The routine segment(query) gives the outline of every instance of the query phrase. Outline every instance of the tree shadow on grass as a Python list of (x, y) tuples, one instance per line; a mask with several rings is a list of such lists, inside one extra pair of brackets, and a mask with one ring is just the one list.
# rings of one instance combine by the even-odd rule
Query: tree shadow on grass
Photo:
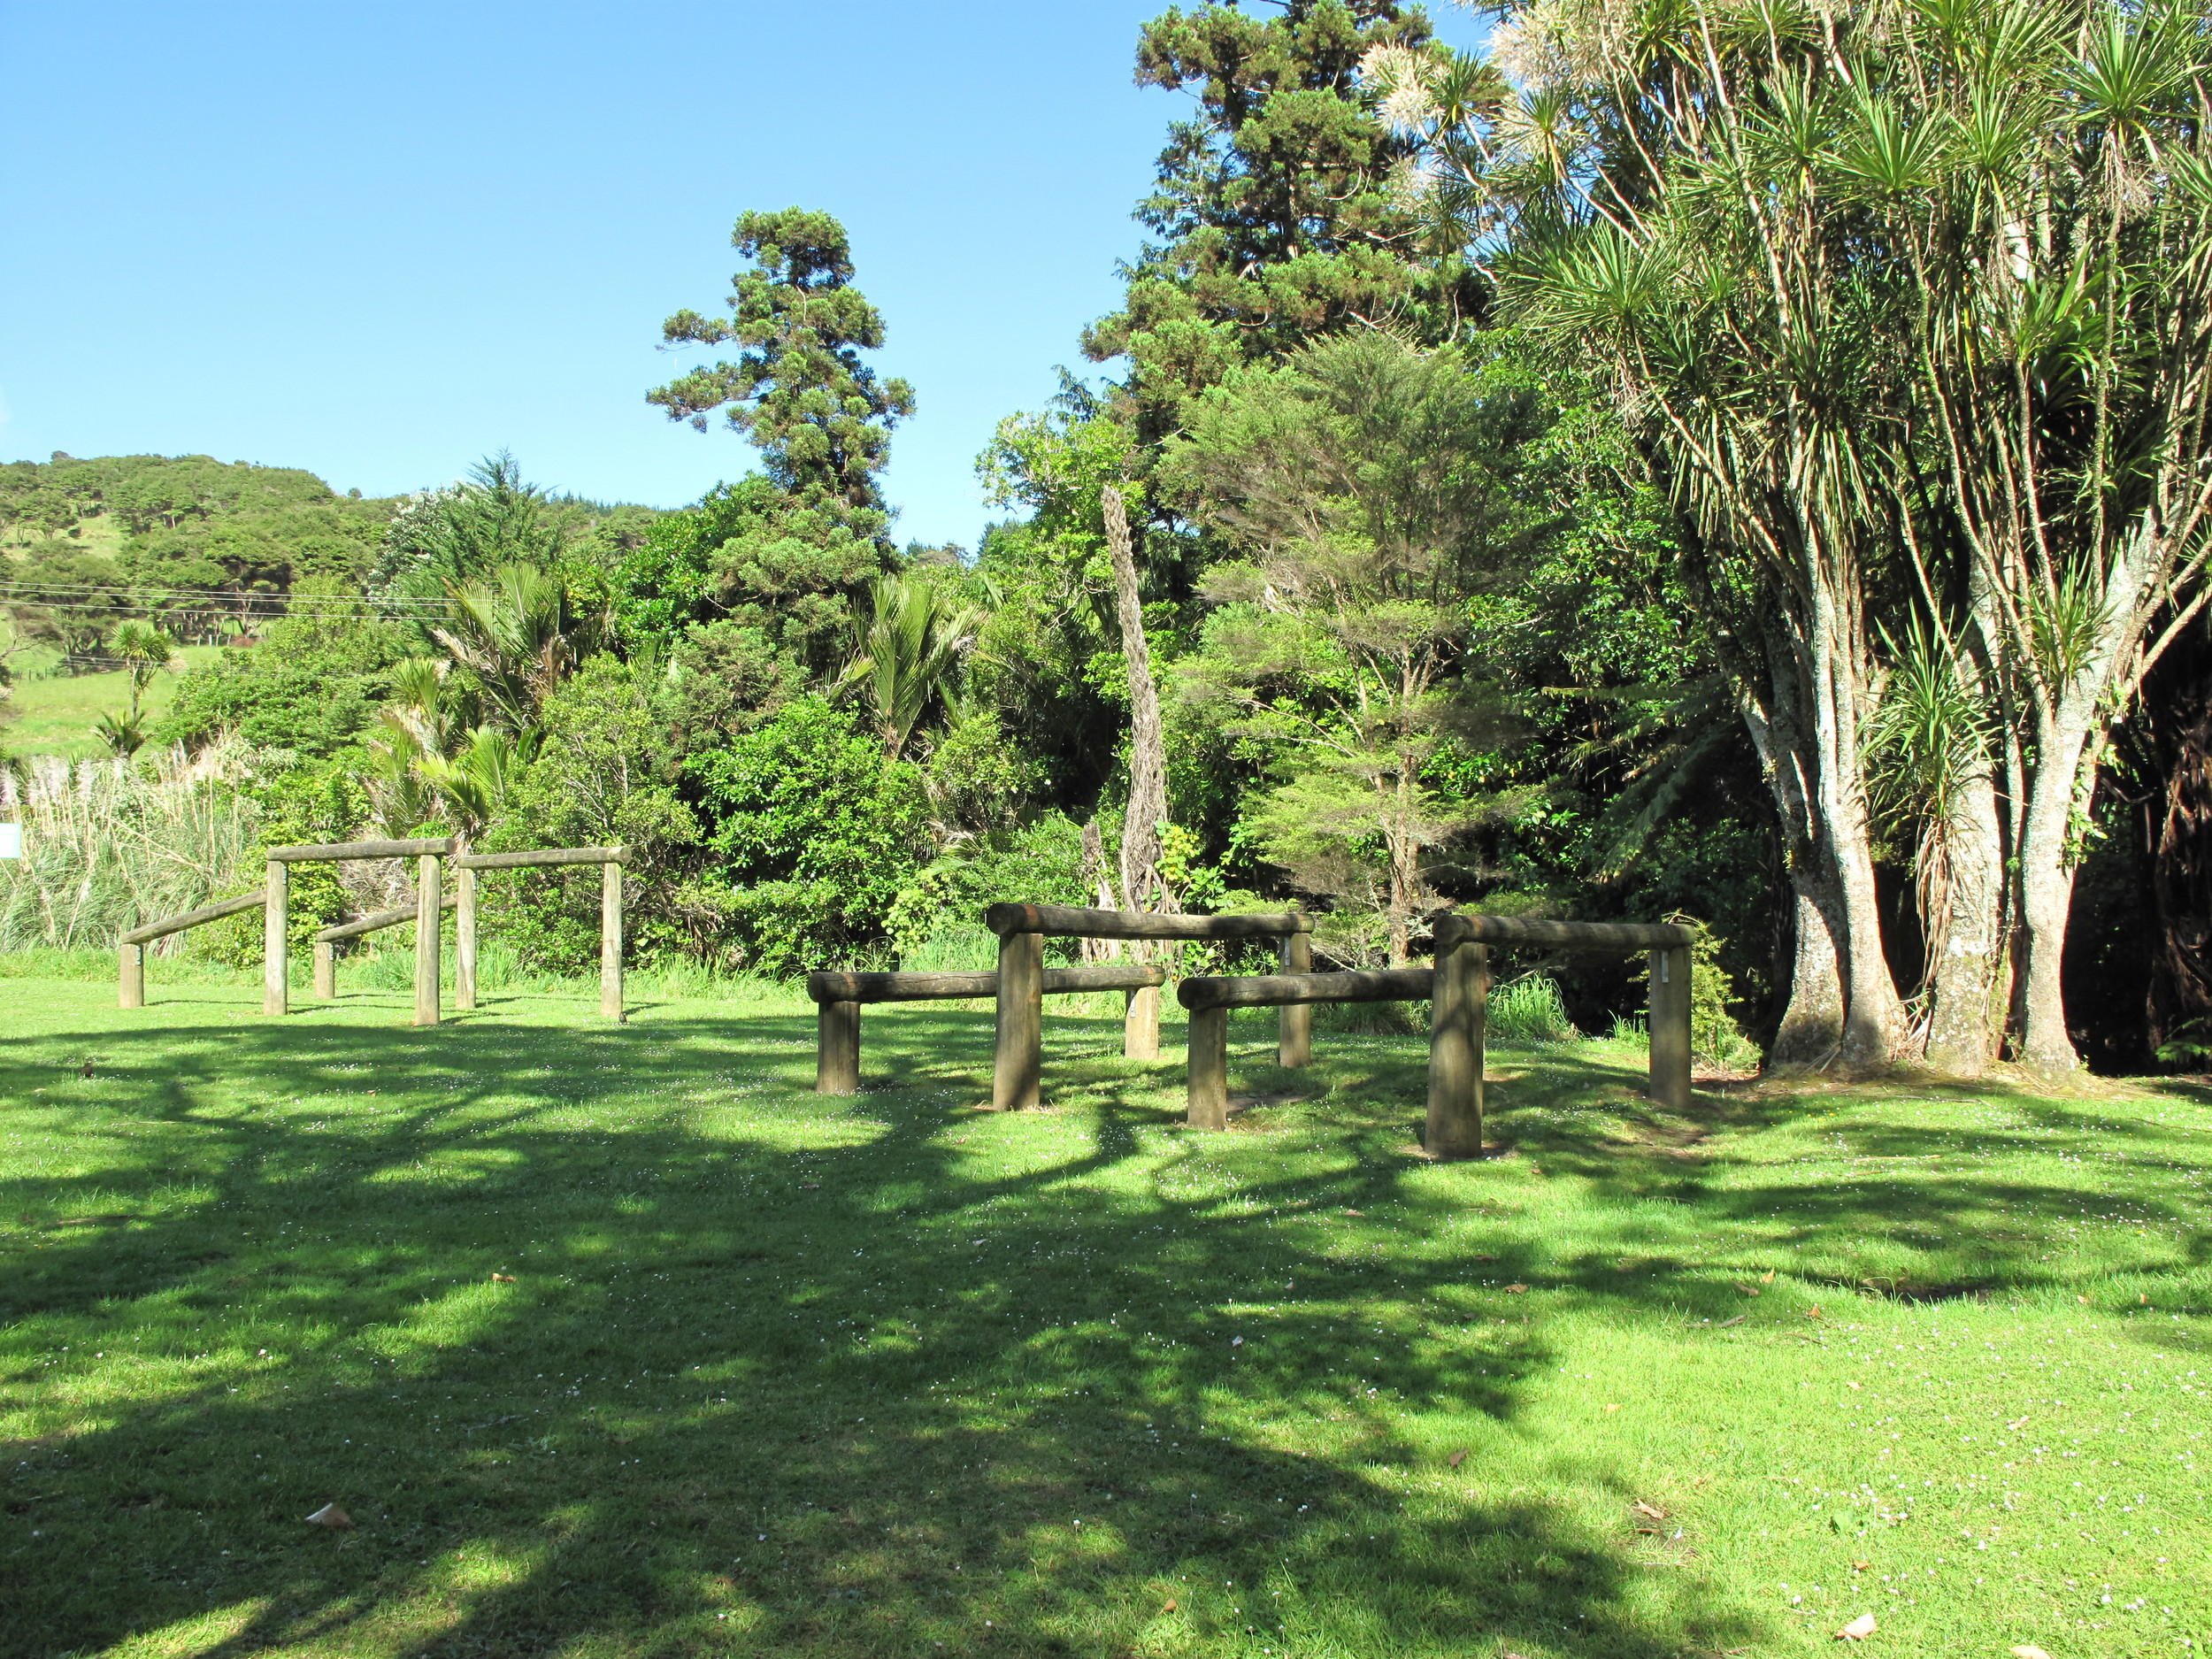
[[(1616, 1532), (1522, 1498), (1408, 1509), (1397, 1477), (1447, 1450), (1409, 1438), (1407, 1408), (1513, 1416), (1527, 1379), (1554, 1362), (1539, 1333), (1419, 1340), (1425, 1302), (1457, 1287), (1451, 1263), (1386, 1262), (1343, 1248), (1311, 1208), (1374, 1201), (1403, 1164), (1310, 1169), (1179, 1194), (1172, 1157), (1143, 1180), (1125, 1174), (1167, 1110), (1125, 1101), (1143, 1068), (1061, 1052), (1057, 1067), (1058, 1144), (990, 1166), (962, 1148), (1000, 1123), (960, 1111), (988, 1054), (987, 1016), (874, 1021), (877, 1089), (851, 1102), (810, 1097), (811, 1020), (748, 1014), (558, 1032), (473, 1021), (434, 1033), (348, 1025), (163, 1024), (0, 1046), (0, 1094), (71, 1132), (70, 1156), (6, 1179), (13, 1267), (0, 1292), (13, 1394), (83, 1402), (69, 1429), (9, 1448), (1, 1652), (82, 1653), (220, 1614), (232, 1633), (179, 1641), (195, 1653), (242, 1654), (311, 1644), (392, 1655), (715, 1651), (1113, 1653), (1218, 1641), (1360, 1651), (1543, 1651), (1643, 1658), (1740, 1644), (1755, 1626), (1678, 1571), (1656, 1586)], [(300, 1517), (334, 1500), (357, 1525), (326, 1532)], [(53, 1063), (83, 1049), (103, 1056), (91, 1080)], [(1318, 1456), (1300, 1425), (1337, 1435)]]

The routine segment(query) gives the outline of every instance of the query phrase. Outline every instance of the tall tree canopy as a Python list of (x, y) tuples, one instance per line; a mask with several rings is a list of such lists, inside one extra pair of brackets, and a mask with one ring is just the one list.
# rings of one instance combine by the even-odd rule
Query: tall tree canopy
[(880, 380), (858, 354), (884, 343), (881, 315), (851, 283), (854, 272), (846, 230), (828, 213), (792, 207), (778, 211), (748, 211), (737, 220), (731, 242), (753, 265), (733, 276), (728, 321), (684, 309), (663, 324), (666, 345), (739, 345), (737, 359), (700, 367), (648, 394), (648, 400), (703, 432), (715, 411), (763, 450), (768, 475), (805, 509), (830, 508), (863, 534), (879, 536), (888, 520), (876, 478), (887, 461), (891, 429), (915, 409), (913, 392), (902, 379)]
[(1277, 357), (1318, 334), (1348, 325), (1386, 322), (1432, 342), (1448, 336), (1473, 303), (1474, 291), (1455, 258), (1435, 264), (1420, 259), (1421, 224), (1395, 188), (1410, 145), (1389, 131), (1356, 73), (1364, 54), (1381, 45), (1437, 52), (1422, 11), (1385, 0), (1288, 0), (1270, 18), (1210, 0), (1187, 12), (1174, 6), (1143, 27), (1136, 56), (1137, 83), (1194, 94), (1198, 117), (1175, 124), (1158, 163), (1157, 186), (1136, 213), (1155, 240), (1125, 270), (1128, 293), (1123, 308), (1087, 330), (1082, 347), (1094, 362), (1126, 355), (1134, 423), (1141, 441), (1155, 443), (1178, 428), (1183, 402), (1244, 363)]

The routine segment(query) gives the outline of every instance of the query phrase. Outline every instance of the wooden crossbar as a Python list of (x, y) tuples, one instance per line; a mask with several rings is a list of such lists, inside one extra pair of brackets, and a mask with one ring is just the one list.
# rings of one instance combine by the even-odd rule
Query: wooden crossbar
[(1187, 1010), (1422, 1000), (1431, 996), (1433, 970), (1425, 968), (1249, 976), (1195, 976), (1181, 981), (1177, 998)]
[(1044, 904), (997, 903), (987, 908), (986, 926), (1002, 938), (1021, 932), (1056, 937), (1167, 941), (1218, 941), (1275, 937), (1311, 930), (1311, 918), (1301, 913), (1237, 915), (1171, 915)]
[[(995, 995), (997, 973), (987, 971), (941, 972), (818, 972), (809, 974), (806, 989), (816, 1002), (848, 1002), (872, 1003), (983, 997)], [(1130, 989), (1164, 984), (1168, 973), (1164, 965), (1130, 964), (1048, 970), (1044, 976), (1043, 993), (1049, 995)]]
[(489, 870), (546, 867), (584, 864), (626, 864), (632, 856), (628, 849), (618, 847), (541, 849), (487, 854), (460, 854), (449, 860), (455, 869)]
[(1494, 917), (1454, 912), (1438, 918), (1432, 930), (1440, 955), (1465, 941), (1503, 946), (1531, 946), (1625, 953), (1687, 948), (1693, 943), (1693, 930), (1677, 924), (1598, 923)]
[[(335, 924), (318, 931), (312, 937), (316, 943), (337, 942), (357, 937), (414, 919), (418, 912), (418, 904), (411, 902), (404, 905), (373, 913), (349, 922)], [(449, 910), (457, 908), (458, 894), (446, 894), (440, 899), (440, 909)]]
[(266, 896), (263, 891), (257, 891), (204, 905), (189, 911), (149, 923), (123, 934), (119, 942), (127, 945), (142, 945), (205, 923), (263, 906)]
[(351, 842), (277, 847), (267, 851), (265, 858), (274, 863), (360, 860), (449, 856), (457, 844), (451, 837), (392, 841), (366, 841)]

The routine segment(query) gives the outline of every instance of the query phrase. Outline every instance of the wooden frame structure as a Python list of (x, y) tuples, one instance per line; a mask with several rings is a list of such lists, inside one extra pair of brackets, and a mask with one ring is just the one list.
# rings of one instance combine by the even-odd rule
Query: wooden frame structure
[(630, 856), (626, 848), (557, 849), (490, 854), (460, 853), (450, 860), (456, 872), (457, 1007), (466, 1011), (477, 1007), (477, 877), (478, 872), (597, 864), (602, 872), (600, 982), (602, 1015), (618, 1023), (626, 1020), (623, 959), (624, 872)]
[[(985, 924), (1000, 938), (992, 1110), (1034, 1109), (1041, 1102), (1041, 1004), (1047, 977), (1041, 958), (1046, 936), (1146, 941), (1226, 941), (1271, 938), (1279, 940), (1282, 962), (1294, 974), (1310, 965), (1310, 918), (1300, 912), (1247, 915), (1169, 915), (1054, 905), (1001, 903), (987, 907)], [(1125, 1023), (1125, 1056), (1149, 1059), (1157, 1056), (1157, 987), (1145, 987), (1133, 994)], [(1293, 1018), (1287, 1009), (1279, 1023), (1279, 1054), (1285, 1065), (1303, 1065), (1310, 1057), (1310, 1018), (1302, 1006)]]
[[(818, 972), (809, 974), (807, 990), (818, 1005), (818, 1072), (815, 1092), (827, 1095), (857, 1093), (860, 1046), (860, 1009), (864, 1003), (955, 999), (995, 995), (1000, 975), (984, 971), (958, 972)], [(1042, 972), (1041, 995), (1120, 990), (1140, 995), (1148, 990), (1155, 995), (1168, 975), (1164, 964), (1097, 964)]]
[(450, 837), (278, 847), (265, 855), (263, 1014), (278, 1018), (288, 1013), (288, 871), (291, 864), (414, 857), (417, 861), (415, 995), (414, 1025), (434, 1025), (441, 1022), (440, 984), (442, 859), (453, 853), (456, 843)]
[(1484, 1071), (1491, 944), (1649, 953), (1649, 1096), (1671, 1109), (1687, 1108), (1691, 1094), (1691, 930), (1675, 924), (1603, 924), (1527, 920), (1453, 913), (1435, 923), (1435, 967), (1331, 973), (1196, 977), (1182, 981), (1178, 998), (1190, 1014), (1186, 1116), (1191, 1127), (1219, 1131), (1227, 1125), (1227, 1017), (1231, 1008), (1429, 999), (1432, 1011), (1425, 1147), (1432, 1157), (1480, 1156), (1486, 1102)]

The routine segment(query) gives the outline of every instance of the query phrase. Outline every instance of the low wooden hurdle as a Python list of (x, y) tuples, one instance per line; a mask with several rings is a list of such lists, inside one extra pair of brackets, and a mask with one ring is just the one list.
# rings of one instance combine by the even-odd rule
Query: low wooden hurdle
[(264, 907), (265, 892), (257, 891), (220, 901), (144, 926), (124, 933), (119, 940), (119, 1008), (137, 1009), (145, 1007), (145, 947), (158, 939), (235, 914)]
[(1686, 1109), (1691, 1098), (1691, 931), (1678, 925), (1540, 921), (1452, 913), (1439, 919), (1434, 928), (1435, 967), (1328, 973), (1194, 977), (1182, 981), (1178, 998), (1190, 1014), (1187, 1117), (1192, 1128), (1222, 1131), (1227, 1125), (1227, 1018), (1232, 1008), (1429, 999), (1432, 1016), (1425, 1147), (1432, 1156), (1449, 1159), (1480, 1156), (1485, 1108), (1484, 1056), (1489, 981), (1488, 949), (1492, 944), (1650, 954), (1648, 1095), (1662, 1105)]
[[(1294, 977), (1310, 964), (1311, 918), (1297, 912), (1248, 915), (1167, 915), (1053, 905), (1000, 903), (987, 907), (985, 923), (1000, 939), (992, 1110), (1034, 1109), (1041, 1102), (1041, 1001), (1048, 976), (1041, 959), (1044, 937), (1070, 937), (1139, 941), (1216, 941), (1278, 938), (1282, 964)], [(1125, 1025), (1125, 1054), (1148, 1059), (1157, 1055), (1157, 990), (1149, 987), (1133, 995)], [(1279, 1057), (1284, 1065), (1303, 1065), (1310, 1057), (1310, 1016), (1290, 998), (1279, 1022)]]
[(600, 982), (602, 1015), (618, 1023), (626, 1018), (623, 960), (624, 872), (630, 856), (624, 847), (531, 850), (493, 854), (460, 853), (450, 860), (456, 872), (457, 1006), (464, 1011), (477, 1007), (477, 877), (478, 872), (597, 864), (602, 871)]
[[(857, 1093), (860, 1046), (860, 1010), (863, 1004), (993, 996), (997, 993), (999, 974), (990, 972), (818, 972), (809, 974), (807, 989), (818, 1006), (818, 1094), (842, 1095)], [(1163, 964), (1104, 964), (1043, 972), (1039, 994), (1056, 995), (1102, 991), (1156, 992), (1168, 975)]]

